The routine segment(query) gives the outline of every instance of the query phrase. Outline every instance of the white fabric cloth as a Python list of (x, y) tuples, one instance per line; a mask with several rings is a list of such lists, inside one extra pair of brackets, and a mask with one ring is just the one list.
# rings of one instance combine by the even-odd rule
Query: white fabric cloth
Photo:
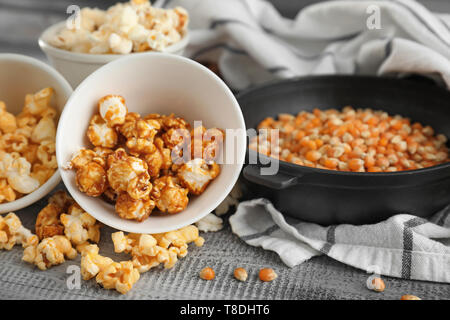
[[(237, 90), (246, 88), (273, 79), (315, 74), (405, 74), (416, 73), (428, 76), (450, 87), (450, 15), (432, 13), (414, 0), (346, 1), (333, 1), (314, 4), (300, 11), (294, 20), (286, 19), (279, 14), (269, 2), (259, 0), (159, 0), (154, 5), (183, 6), (190, 12), (190, 42), (186, 55), (197, 60), (206, 60), (218, 63), (223, 77), (230, 87)], [(367, 25), (374, 26), (378, 15), (381, 29), (369, 29)]]
[(316, 224), (304, 222), (283, 216), (267, 199), (256, 199), (240, 203), (235, 214), (230, 217), (230, 224), (234, 233), (249, 245), (262, 247), (267, 250), (275, 251), (286, 265), (293, 267), (317, 255), (324, 254), (345, 264), (377, 274), (410, 279), (450, 283), (450, 205), (435, 215), (429, 220), (406, 214), (399, 214), (385, 221), (376, 224), (359, 226), (343, 225), (324, 227)]
[[(450, 88), (450, 15), (432, 13), (413, 0), (371, 1), (334, 1), (319, 3), (305, 8), (292, 20), (282, 17), (270, 3), (259, 0), (162, 0), (155, 5), (185, 7), (191, 15), (190, 30), (191, 39), (186, 55), (196, 60), (217, 62), (223, 78), (232, 89), (241, 90), (269, 80), (315, 74), (337, 74), (398, 75), (419, 74), (429, 77)], [(249, 244), (276, 252), (287, 265), (292, 267), (320, 254), (324, 254), (349, 265), (365, 270), (395, 277), (442, 282), (450, 282), (450, 207), (436, 215), (429, 221), (405, 214), (400, 214), (378, 224), (361, 226), (344, 225), (325, 227), (286, 218), (266, 199), (257, 199), (239, 204), (237, 211), (229, 220), (234, 232)], [(379, 16), (381, 29), (369, 29), (368, 25), (375, 25)]]

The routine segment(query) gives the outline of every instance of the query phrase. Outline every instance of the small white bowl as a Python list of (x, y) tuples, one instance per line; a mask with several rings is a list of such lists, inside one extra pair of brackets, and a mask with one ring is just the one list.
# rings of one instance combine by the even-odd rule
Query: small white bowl
[[(75, 171), (60, 169), (61, 176), (69, 192), (82, 208), (103, 223), (120, 230), (137, 233), (159, 233), (177, 229), (195, 222), (208, 214), (220, 204), (231, 190), (238, 178), (245, 157), (246, 143), (245, 123), (239, 105), (229, 88), (210, 70), (198, 63), (183, 57), (161, 53), (147, 53), (140, 55), (131, 55), (107, 64), (86, 78), (77, 88), (67, 103), (59, 122), (56, 143), (57, 160), (60, 168), (65, 167), (77, 151), (83, 147), (91, 147), (86, 137), (86, 132), (90, 118), (96, 113), (98, 100), (107, 94), (118, 94), (124, 96), (129, 112), (136, 112), (142, 115), (153, 113), (168, 114), (172, 113), (184, 118), (192, 124), (196, 120), (202, 120), (205, 127), (216, 127), (224, 129), (240, 129), (236, 137), (234, 160), (232, 164), (221, 165), (221, 173), (206, 189), (204, 193), (197, 197), (192, 197), (186, 209), (178, 214), (170, 215), (152, 215), (143, 222), (121, 219), (115, 211), (114, 206), (107, 203), (100, 198), (93, 198), (79, 191), (75, 181)], [(224, 155), (234, 154), (232, 150), (224, 143)]]
[[(77, 53), (57, 48), (49, 44), (49, 39), (53, 38), (65, 25), (65, 21), (54, 24), (46, 29), (39, 38), (39, 45), (46, 55), (51, 64), (69, 81), (73, 88), (75, 88), (90, 74), (102, 66), (112, 61), (130, 54), (123, 55), (119, 54), (99, 54)], [(182, 55), (189, 41), (189, 37), (187, 33), (179, 42), (165, 48), (164, 52), (178, 55)], [(145, 54), (143, 53), (130, 53), (133, 55)]]
[[(0, 54), (0, 101), (5, 101), (8, 111), (14, 114), (20, 113), (23, 107), (26, 94), (34, 93), (46, 87), (52, 87), (55, 91), (55, 96), (52, 102), (54, 107), (61, 113), (65, 104), (72, 92), (72, 89), (66, 80), (56, 71), (46, 64), (38, 60), (18, 54)], [(57, 170), (49, 180), (33, 192), (17, 200), (7, 203), (0, 204), (0, 213), (5, 213), (18, 210), (30, 205), (39, 200), (50, 192), (61, 180)]]

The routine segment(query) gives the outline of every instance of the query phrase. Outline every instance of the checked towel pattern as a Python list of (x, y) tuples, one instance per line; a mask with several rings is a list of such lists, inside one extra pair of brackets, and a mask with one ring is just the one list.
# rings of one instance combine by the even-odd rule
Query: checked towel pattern
[(284, 216), (274, 208), (271, 202), (265, 199), (256, 199), (240, 203), (235, 214), (229, 218), (233, 232), (248, 244), (276, 252), (285, 264), (292, 267), (318, 255), (325, 254), (334, 259), (360, 269), (385, 275), (407, 279), (423, 280), (450, 283), (450, 205), (436, 214), (429, 220), (406, 214), (399, 214), (385, 221), (376, 224), (359, 226), (349, 225), (341, 225), (325, 227), (316, 224), (304, 222)]

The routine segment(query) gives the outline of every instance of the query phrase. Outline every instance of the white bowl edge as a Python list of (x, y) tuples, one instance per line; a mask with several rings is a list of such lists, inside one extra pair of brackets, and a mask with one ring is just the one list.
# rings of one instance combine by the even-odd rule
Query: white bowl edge
[[(0, 214), (16, 211), (24, 208), (38, 201), (44, 197), (56, 187), (62, 179), (58, 170), (56, 170), (54, 174), (41, 186), (33, 192), (14, 201), (0, 204)], [(69, 98), (73, 90), (65, 78), (54, 69), (45, 63), (33, 58), (18, 54), (0, 53), (0, 60), (5, 59), (15, 60), (21, 62), (32, 65), (48, 73), (64, 88), (64, 93)], [(65, 106), (62, 106), (61, 116)]]

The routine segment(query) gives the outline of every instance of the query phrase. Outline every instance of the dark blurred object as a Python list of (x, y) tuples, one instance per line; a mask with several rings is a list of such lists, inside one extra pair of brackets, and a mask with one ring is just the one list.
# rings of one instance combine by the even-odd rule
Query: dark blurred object
[(222, 78), (221, 74), (220, 73), (219, 67), (217, 63), (208, 61), (197, 61), (209, 69), (221, 78)]
[[(288, 18), (294, 18), (301, 9), (307, 6), (315, 3), (324, 2), (319, 0), (267, 0), (272, 3), (282, 15)], [(430, 10), (434, 12), (441, 13), (450, 13), (450, 0), (418, 0), (418, 2), (422, 4)]]

